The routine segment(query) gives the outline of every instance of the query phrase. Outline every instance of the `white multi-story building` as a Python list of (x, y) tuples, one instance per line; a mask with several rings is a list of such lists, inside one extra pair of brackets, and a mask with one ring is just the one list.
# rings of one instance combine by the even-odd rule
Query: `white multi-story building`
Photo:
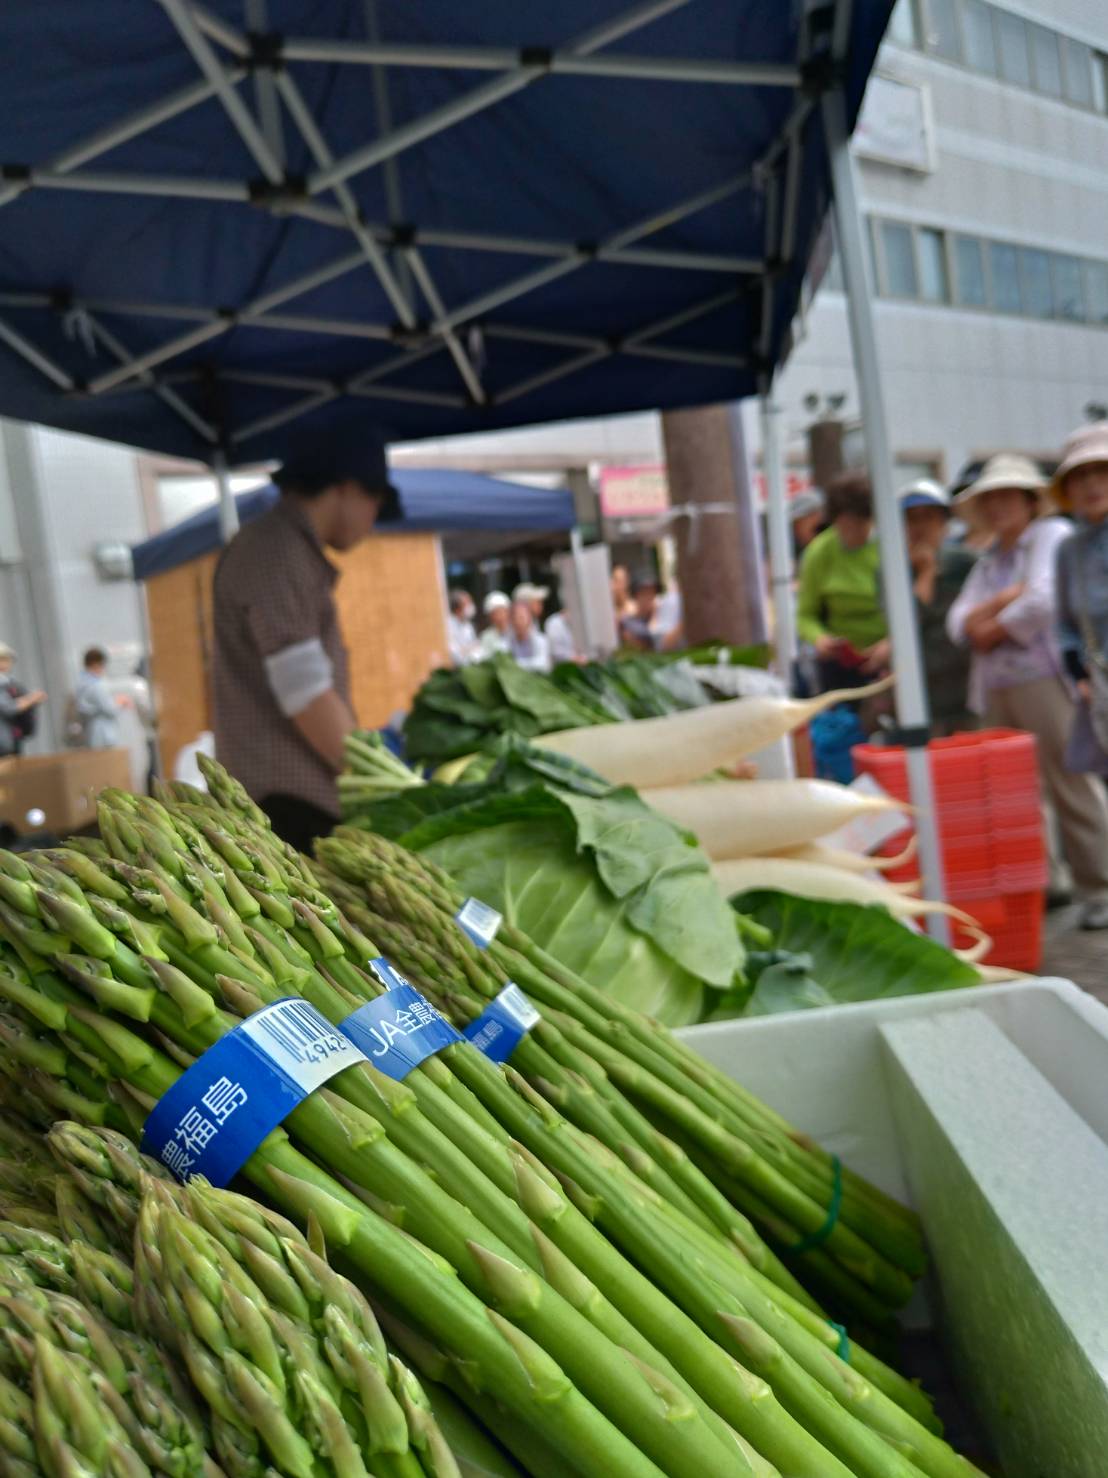
[[(876, 320), (892, 447), (904, 475), (926, 468), (947, 480), (967, 461), (1004, 447), (1050, 457), (1070, 428), (1108, 400), (1108, 0), (899, 0), (873, 79), (855, 146), (876, 300)], [(96, 546), (140, 539), (149, 526), (193, 509), (197, 487), (157, 488), (156, 465), (125, 450), (50, 431), (0, 423), (0, 637), (20, 649), (20, 676), (52, 691), (40, 743), (59, 742), (64, 695), (72, 686), (82, 646), (96, 640), (128, 660), (142, 650), (141, 606), (133, 586), (97, 573)], [(657, 416), (640, 415), (423, 443), (395, 450), (400, 460), (518, 474), (560, 473), (602, 464), (657, 464), (663, 457)], [(798, 321), (795, 348), (774, 389), (784, 411), (788, 461), (802, 470), (808, 424), (830, 405), (848, 423), (859, 417), (846, 310), (833, 262)], [(758, 448), (757, 406), (748, 405), (748, 445)]]
[[(1066, 432), (1108, 398), (1108, 9), (1103, 0), (900, 0), (876, 71), (856, 147), (869, 240), (884, 391), (894, 452), (905, 465), (927, 464), (943, 477), (953, 476), (964, 461), (1003, 447), (1049, 456)], [(833, 268), (804, 319), (799, 342), (777, 388), (794, 446), (811, 415), (804, 402), (811, 396), (846, 395), (843, 415), (858, 414), (845, 305)]]
[[(1108, 398), (1108, 0), (899, 0), (873, 79), (855, 145), (877, 305), (876, 320), (892, 446), (904, 472), (924, 467), (950, 479), (966, 461), (1005, 447), (1046, 457), (1055, 452), (1065, 433)], [(803, 461), (806, 426), (831, 403), (847, 423), (859, 415), (845, 303), (834, 262), (797, 325), (797, 344), (775, 387), (785, 415), (790, 462)], [(660, 461), (661, 445), (656, 417), (634, 417), (434, 444), (434, 454), (487, 462), (490, 469), (617, 460)], [(758, 445), (757, 415), (750, 406), (749, 442)], [(423, 442), (409, 454), (428, 459), (433, 447)]]

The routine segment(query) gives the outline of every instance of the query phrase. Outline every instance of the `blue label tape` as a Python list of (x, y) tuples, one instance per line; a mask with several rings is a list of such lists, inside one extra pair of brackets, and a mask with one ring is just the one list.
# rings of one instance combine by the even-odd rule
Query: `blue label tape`
[(498, 994), (481, 1015), (466, 1028), (463, 1036), (494, 1062), (507, 1061), (519, 1043), (541, 1019), (541, 1015), (515, 983), (510, 982)]
[(504, 917), (497, 910), (470, 896), (455, 915), (455, 920), (462, 929), (480, 949), (487, 949), (495, 938)]
[(425, 1059), (462, 1038), (457, 1031), (426, 998), (384, 959), (369, 961), (369, 968), (387, 988), (384, 995), (360, 1007), (340, 1024), (340, 1028), (373, 1066), (391, 1078), (401, 1080)]
[(338, 1072), (365, 1060), (365, 1054), (312, 1006), (299, 998), (286, 998), (262, 1008), (226, 1034), (189, 1067), (159, 1101), (145, 1123), (141, 1149), (164, 1164), (182, 1182), (203, 1174), (214, 1186), (225, 1187), (270, 1131), (307, 1097)]

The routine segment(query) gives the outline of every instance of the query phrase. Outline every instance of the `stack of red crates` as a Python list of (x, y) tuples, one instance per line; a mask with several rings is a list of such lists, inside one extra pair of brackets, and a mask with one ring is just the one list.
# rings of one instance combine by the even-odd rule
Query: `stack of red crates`
[[(1044, 898), (1048, 872), (1034, 736), (1015, 730), (995, 729), (935, 740), (929, 745), (935, 806), (949, 900), (974, 918), (995, 942), (986, 962), (1026, 971), (1037, 971), (1041, 959)], [(869, 775), (888, 793), (907, 802), (909, 797), (904, 749), (862, 745), (852, 750), (857, 772)], [(919, 879), (918, 858), (886, 874), (893, 881)], [(890, 840), (881, 851), (890, 856), (904, 850), (910, 831)], [(955, 944), (962, 948), (972, 941), (955, 925)]]

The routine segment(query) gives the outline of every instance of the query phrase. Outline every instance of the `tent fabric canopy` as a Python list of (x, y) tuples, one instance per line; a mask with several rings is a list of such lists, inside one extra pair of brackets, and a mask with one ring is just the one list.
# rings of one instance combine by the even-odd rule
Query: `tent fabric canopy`
[(738, 398), (759, 389), (785, 351), (804, 271), (830, 196), (820, 88), (840, 86), (851, 127), (893, 0), (519, 0), (462, 7), (450, 0), (379, 6), (376, 0), (35, 0), (12, 0), (0, 10), (0, 385), (0, 413), (176, 454), (241, 464), (282, 455), (290, 433), (364, 425), (391, 440)]
[[(562, 489), (546, 490), (470, 473), (427, 469), (392, 469), (391, 478), (399, 493), (403, 515), (381, 533), (415, 533), (508, 532), (516, 534), (570, 530), (576, 522), (572, 494)], [(146, 580), (219, 549), (222, 541), (218, 506), (213, 505), (131, 548), (134, 579)], [(245, 524), (267, 511), (280, 495), (271, 483), (238, 495), (235, 500), (240, 523)]]

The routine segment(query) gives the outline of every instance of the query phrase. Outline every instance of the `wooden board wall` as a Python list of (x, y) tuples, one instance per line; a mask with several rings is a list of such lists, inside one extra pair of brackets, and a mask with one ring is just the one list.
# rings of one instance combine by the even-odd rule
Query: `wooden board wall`
[[(347, 555), (333, 556), (343, 573), (335, 591), (350, 661), (353, 705), (360, 725), (381, 726), (397, 711), (408, 707), (417, 688), (433, 668), (446, 660), (447, 649), (437, 537), (429, 534), (394, 534), (372, 538)], [(152, 650), (152, 672), (163, 767), (171, 775), (175, 755), (211, 724), (212, 578), (218, 555), (212, 553), (145, 582)]]

